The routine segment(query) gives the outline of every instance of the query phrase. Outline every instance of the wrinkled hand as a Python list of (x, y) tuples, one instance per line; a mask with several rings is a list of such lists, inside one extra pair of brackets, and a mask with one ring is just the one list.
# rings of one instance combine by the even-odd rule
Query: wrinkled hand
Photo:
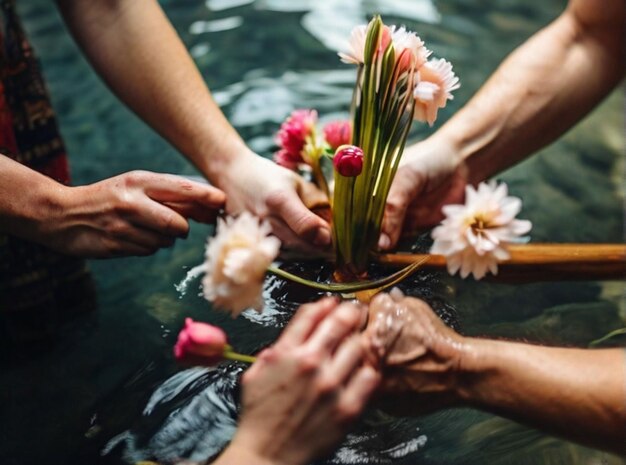
[(349, 426), (360, 414), (379, 381), (376, 371), (363, 363), (365, 351), (357, 331), (364, 316), (362, 307), (349, 303), (338, 305), (335, 299), (327, 298), (318, 302), (302, 306), (290, 324), (273, 347), (261, 352), (257, 361), (243, 376), (242, 416), (237, 433), (221, 463), (288, 464), (305, 464), (330, 452), (345, 435)]
[(401, 236), (411, 234), (421, 229), (434, 226), (444, 218), (440, 210), (445, 204), (458, 203), (463, 200), (466, 182), (464, 168), (458, 161), (456, 153), (444, 143), (437, 141), (432, 137), (406, 149), (393, 181), (386, 204), (379, 247), (384, 250), (393, 249)]
[(170, 247), (178, 237), (186, 237), (189, 228), (187, 217), (200, 222), (212, 222), (225, 201), (225, 194), (214, 187), (190, 181), (178, 176), (140, 171), (133, 171), (89, 185), (74, 187), (61, 187), (55, 207), (40, 222), (38, 234), (46, 245), (65, 254), (93, 258), (103, 258), (133, 255), (148, 255), (163, 247)]
[(363, 336), (368, 340), (371, 354), (379, 361), (383, 376), (381, 391), (380, 406), (387, 411), (403, 416), (424, 413), (455, 404), (457, 397), (457, 375), (464, 344), (464, 339), (444, 324), (426, 303), (418, 299), (399, 295), (379, 294), (370, 303), (368, 324)]
[(227, 193), (227, 211), (232, 214), (247, 210), (261, 218), (266, 218), (272, 226), (273, 232), (283, 243), (284, 248), (297, 250), (309, 253), (314, 253), (331, 246), (331, 237), (329, 224), (309, 209), (328, 204), (328, 198), (312, 184), (306, 181), (297, 174), (251, 152), (236, 158), (215, 182), (218, 186)]

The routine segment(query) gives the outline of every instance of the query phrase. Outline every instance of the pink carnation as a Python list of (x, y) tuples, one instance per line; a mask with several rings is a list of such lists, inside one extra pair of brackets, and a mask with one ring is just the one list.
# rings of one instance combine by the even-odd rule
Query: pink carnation
[(351, 123), (348, 121), (335, 121), (327, 124), (323, 129), (324, 137), (326, 141), (333, 151), (342, 145), (350, 144), (352, 135)]
[(461, 87), (459, 81), (452, 70), (452, 65), (444, 59), (431, 60), (423, 65), (419, 71), (419, 79), (414, 91), (415, 103), (414, 118), (420, 121), (427, 122), (431, 127), (437, 117), (438, 109), (445, 107), (447, 100), (451, 100), (453, 97), (451, 92)]

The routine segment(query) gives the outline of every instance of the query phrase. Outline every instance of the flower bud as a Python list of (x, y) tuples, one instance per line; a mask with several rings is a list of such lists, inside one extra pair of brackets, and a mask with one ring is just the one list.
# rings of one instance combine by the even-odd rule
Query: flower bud
[(177, 342), (174, 348), (174, 354), (177, 361), (189, 364), (214, 366), (224, 358), (224, 353), (227, 347), (227, 338), (223, 330), (215, 326), (199, 322), (195, 322), (190, 318), (186, 318), (184, 327), (179, 334)]
[(356, 146), (350, 145), (343, 145), (338, 148), (333, 159), (333, 163), (336, 170), (340, 175), (347, 177), (356, 177), (361, 173), (363, 165), (363, 159), (364, 155), (362, 149)]

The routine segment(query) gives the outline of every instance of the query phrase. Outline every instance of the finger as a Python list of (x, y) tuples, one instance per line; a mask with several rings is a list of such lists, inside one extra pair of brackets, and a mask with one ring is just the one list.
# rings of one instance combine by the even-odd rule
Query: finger
[(338, 299), (331, 297), (327, 297), (316, 302), (303, 305), (298, 309), (295, 315), (287, 327), (282, 333), (275, 346), (283, 348), (297, 347), (305, 342), (311, 335), (320, 322), (332, 312), (338, 305)]
[(360, 415), (379, 383), (381, 378), (378, 372), (370, 366), (366, 365), (358, 369), (354, 374), (343, 391), (340, 396), (338, 409), (341, 418), (345, 421), (351, 421)]
[(337, 347), (344, 338), (357, 330), (361, 320), (361, 314), (364, 310), (362, 306), (352, 303), (343, 303), (336, 308), (330, 316), (322, 321), (308, 340), (307, 345), (307, 350), (313, 353), (329, 354), (334, 352)]
[(383, 250), (388, 250), (393, 248), (397, 243), (401, 234), (409, 202), (406, 192), (400, 189), (393, 190), (393, 186), (386, 203), (385, 208), (381, 234), (378, 245)]
[(137, 226), (165, 235), (176, 237), (186, 237), (189, 230), (189, 225), (186, 219), (174, 210), (148, 198), (144, 197), (143, 200), (138, 201), (134, 210), (128, 214), (128, 220)]
[(210, 224), (215, 223), (219, 210), (220, 209), (207, 208), (206, 206), (193, 202), (163, 202), (164, 205), (172, 209), (184, 217), (201, 223)]
[(129, 225), (129, 227), (116, 233), (115, 238), (124, 242), (135, 244), (139, 247), (155, 251), (161, 248), (172, 246), (175, 241), (175, 237), (158, 233), (150, 230), (135, 226)]
[(226, 195), (220, 190), (212, 186), (187, 179), (179, 176), (166, 174), (155, 174), (151, 177), (147, 179), (144, 190), (148, 196), (159, 202), (195, 202), (208, 208), (215, 209), (223, 208), (226, 200)]
[(272, 228), (272, 233), (281, 240), (281, 249), (289, 251), (295, 251), (303, 253), (309, 256), (317, 256), (327, 250), (314, 246), (309, 242), (303, 240), (294, 234), (294, 232), (286, 225), (282, 219), (272, 216), (266, 217)]
[(283, 190), (270, 194), (267, 199), (267, 205), (271, 214), (284, 220), (287, 225), (297, 237), (305, 241), (311, 242), (314, 246), (328, 246), (331, 242), (331, 235), (329, 225), (323, 220), (305, 207), (300, 198), (295, 191), (286, 190)]
[(338, 348), (332, 360), (324, 368), (323, 378), (328, 379), (330, 384), (339, 385), (345, 384), (349, 379), (354, 370), (362, 364), (364, 356), (364, 350), (359, 336), (353, 335), (344, 341)]
[(114, 258), (132, 256), (148, 256), (154, 254), (158, 249), (141, 245), (131, 242), (127, 242), (123, 240), (116, 240), (108, 238), (102, 240), (101, 243), (103, 247), (99, 248), (97, 252), (92, 255), (93, 258)]

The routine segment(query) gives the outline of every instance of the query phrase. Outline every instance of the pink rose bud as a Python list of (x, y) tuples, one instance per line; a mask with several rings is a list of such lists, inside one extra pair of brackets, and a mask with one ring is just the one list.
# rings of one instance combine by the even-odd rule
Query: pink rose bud
[(199, 322), (195, 322), (190, 318), (186, 318), (184, 327), (179, 334), (177, 342), (174, 348), (174, 354), (177, 361), (189, 364), (210, 366), (219, 363), (224, 357), (224, 353), (227, 348), (227, 338), (223, 330), (215, 326)]
[(356, 177), (361, 173), (363, 165), (363, 159), (364, 155), (362, 149), (356, 146), (350, 145), (343, 145), (338, 148), (334, 156), (333, 161), (334, 166), (338, 173), (346, 177)]
[(336, 150), (339, 146), (349, 144), (351, 140), (352, 134), (351, 123), (348, 121), (335, 121), (327, 124), (323, 130), (325, 139), (332, 150)]

